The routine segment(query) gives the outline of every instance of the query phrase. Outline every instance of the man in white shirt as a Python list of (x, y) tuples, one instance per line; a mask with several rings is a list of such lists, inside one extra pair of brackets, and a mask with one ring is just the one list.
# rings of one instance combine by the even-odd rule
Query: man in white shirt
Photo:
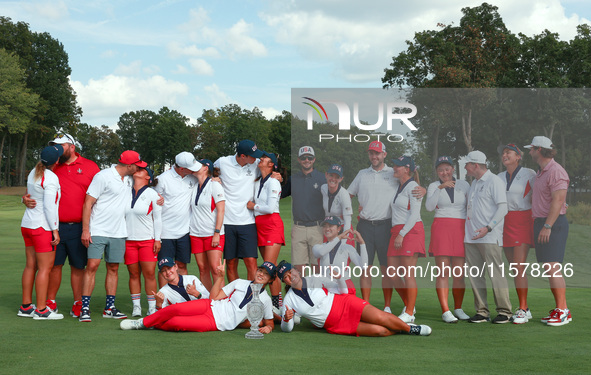
[[(503, 234), (504, 216), (508, 213), (505, 186), (500, 178), (487, 169), (485, 154), (479, 151), (472, 151), (465, 157), (467, 175), (475, 178), (469, 191), (467, 205), (467, 216), (465, 226), (465, 252), (467, 265), (482, 270), (486, 268), (491, 280), (494, 296), (497, 306), (498, 315), (491, 322), (496, 323), (507, 323), (512, 314), (507, 281), (500, 266), (503, 261)], [(490, 321), (490, 314), (487, 301), (487, 286), (483, 273), (477, 274), (472, 272), (468, 272), (474, 295), (476, 313), (469, 321), (475, 323), (480, 323)]]
[[(197, 179), (192, 173), (198, 171), (203, 165), (196, 160), (194, 155), (188, 152), (182, 152), (175, 156), (175, 163), (173, 167), (158, 176), (158, 184), (153, 188), (165, 199), (162, 211), (162, 246), (157, 259), (170, 258), (174, 259), (178, 267), (178, 273), (182, 275), (188, 275), (187, 264), (191, 262), (190, 221), (191, 211), (190, 204), (192, 192), (197, 183)], [(167, 283), (160, 273), (158, 279), (161, 287)]]
[(220, 170), (220, 177), (226, 198), (224, 222), (225, 236), (224, 258), (227, 262), (227, 277), (229, 282), (238, 279), (238, 260), (242, 258), (247, 269), (247, 279), (253, 280), (257, 267), (256, 261), (258, 257), (257, 246), (257, 235), (253, 211), (247, 209), (248, 202), (254, 199), (255, 180), (260, 174), (257, 166), (263, 153), (252, 140), (241, 140), (237, 146), (235, 155), (222, 157), (214, 162), (214, 166)]
[(125, 210), (131, 199), (131, 189), (133, 185), (132, 175), (140, 168), (146, 167), (147, 163), (142, 161), (138, 153), (134, 151), (128, 150), (122, 153), (117, 164), (96, 174), (88, 188), (83, 208), (81, 241), (88, 249), (88, 262), (84, 274), (82, 293), (82, 308), (79, 321), (84, 322), (90, 322), (90, 300), (95, 284), (95, 276), (104, 253), (107, 271), (105, 284), (106, 294), (106, 302), (103, 317), (107, 318), (124, 319), (128, 317), (115, 308), (115, 296), (117, 288), (119, 263), (124, 262), (125, 242), (127, 231), (125, 217)]

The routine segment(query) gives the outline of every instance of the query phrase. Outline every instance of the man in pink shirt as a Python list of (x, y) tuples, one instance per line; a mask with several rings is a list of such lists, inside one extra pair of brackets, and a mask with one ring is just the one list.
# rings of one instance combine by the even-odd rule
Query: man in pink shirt
[(567, 307), (565, 292), (566, 284), (561, 272), (569, 226), (565, 215), (566, 211), (565, 201), (569, 182), (568, 173), (553, 159), (557, 152), (549, 138), (542, 136), (535, 136), (530, 144), (524, 147), (530, 149), (529, 153), (540, 168), (537, 173), (533, 189), (532, 200), (532, 215), (534, 219), (534, 230), (535, 246), (537, 261), (543, 264), (544, 269), (550, 273), (549, 281), (551, 290), (554, 296), (556, 308), (550, 311), (549, 316), (542, 318), (542, 322), (550, 326), (558, 326), (567, 324), (572, 320), (571, 313)]

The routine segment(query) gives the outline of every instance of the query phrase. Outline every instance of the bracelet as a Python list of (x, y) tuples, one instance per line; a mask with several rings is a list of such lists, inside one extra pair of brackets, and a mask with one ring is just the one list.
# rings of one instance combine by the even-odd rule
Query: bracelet
[(220, 233), (220, 229), (215, 229), (214, 232), (215, 233), (219, 234)]

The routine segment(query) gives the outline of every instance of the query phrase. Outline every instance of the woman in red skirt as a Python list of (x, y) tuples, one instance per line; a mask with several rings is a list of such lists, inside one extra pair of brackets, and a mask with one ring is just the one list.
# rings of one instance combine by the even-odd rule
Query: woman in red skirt
[[(464, 241), (467, 196), (471, 186), (464, 180), (456, 180), (454, 176), (455, 171), (451, 157), (447, 156), (440, 156), (435, 165), (439, 180), (430, 184), (427, 191), (426, 207), (427, 211), (435, 211), (435, 216), (431, 229), (431, 237), (429, 247), (429, 254), (434, 257), (439, 271), (436, 281), (436, 290), (442, 311), (442, 320), (447, 323), (457, 323), (458, 319), (467, 321), (470, 317), (463, 311), (462, 306), (465, 290), (464, 272), (463, 268), (465, 256)], [(452, 291), (454, 302), (454, 309), (453, 313), (449, 310), (448, 301), (449, 288), (448, 281), (451, 276), (453, 278)]]
[(534, 245), (533, 222), (531, 208), (533, 184), (537, 173), (531, 169), (522, 167), (520, 163), (522, 156), (520, 149), (515, 144), (506, 144), (503, 149), (502, 158), (506, 171), (498, 174), (506, 185), (506, 191), (508, 207), (508, 212), (504, 219), (503, 238), (503, 244), (505, 255), (510, 264), (511, 276), (514, 276), (514, 282), (519, 302), (519, 306), (512, 318), (513, 323), (518, 324), (526, 323), (532, 317), (527, 302), (528, 282), (525, 269), (529, 248)]

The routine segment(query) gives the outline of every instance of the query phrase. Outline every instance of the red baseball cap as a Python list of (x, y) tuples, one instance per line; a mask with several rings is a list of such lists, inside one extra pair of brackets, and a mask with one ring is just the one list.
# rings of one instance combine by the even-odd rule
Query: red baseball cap
[(385, 147), (383, 143), (379, 141), (372, 141), (369, 146), (368, 151), (371, 150), (378, 152), (384, 152), (386, 151)]
[(146, 162), (141, 160), (140, 156), (137, 152), (130, 150), (125, 150), (120, 156), (119, 161), (120, 163), (129, 165), (134, 164), (141, 168), (145, 168), (148, 164)]

